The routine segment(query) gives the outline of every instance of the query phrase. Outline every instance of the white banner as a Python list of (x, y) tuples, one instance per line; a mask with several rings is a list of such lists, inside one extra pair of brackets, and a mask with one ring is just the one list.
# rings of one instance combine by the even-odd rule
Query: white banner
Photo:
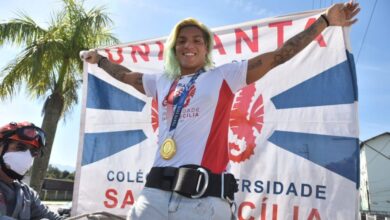
[[(236, 197), (239, 219), (358, 219), (359, 158), (356, 76), (352, 54), (350, 53), (348, 31), (339, 27), (329, 27), (293, 59), (274, 69), (259, 81), (243, 89), (236, 94), (231, 113), (229, 135), (229, 152), (231, 168), (237, 179), (239, 190)], [(125, 216), (145, 184), (146, 176), (152, 164), (157, 146), (156, 134), (158, 130), (157, 111), (154, 102), (131, 87), (114, 79), (95, 65), (85, 65), (84, 92), (81, 133), (73, 211), (78, 214), (102, 211)], [(216, 65), (250, 58), (256, 55), (277, 49), (288, 39), (305, 29), (319, 17), (320, 10), (212, 29), (216, 43), (213, 54)], [(165, 37), (104, 48), (98, 51), (109, 59), (135, 71), (149, 73), (163, 72), (162, 57)]]

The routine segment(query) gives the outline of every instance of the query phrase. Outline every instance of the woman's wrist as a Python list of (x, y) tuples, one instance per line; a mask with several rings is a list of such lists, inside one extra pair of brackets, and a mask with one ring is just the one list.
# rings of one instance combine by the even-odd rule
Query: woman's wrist
[(327, 27), (331, 26), (330, 25), (329, 21), (326, 15), (325, 14), (321, 14), (321, 16), (320, 16), (326, 23)]
[(98, 67), (101, 67), (103, 61), (104, 62), (106, 59), (107, 61), (107, 58), (103, 56), (99, 55), (99, 58), (97, 63)]

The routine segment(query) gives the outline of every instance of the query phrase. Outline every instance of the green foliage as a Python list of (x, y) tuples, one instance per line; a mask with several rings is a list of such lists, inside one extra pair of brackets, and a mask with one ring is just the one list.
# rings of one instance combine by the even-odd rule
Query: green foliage
[(41, 27), (30, 17), (23, 13), (19, 13), (17, 17), (7, 22), (0, 23), (0, 46), (7, 43), (22, 47), (23, 49), (21, 53), (14, 58), (1, 72), (3, 79), (0, 83), (0, 99), (4, 99), (17, 93), (21, 84), (26, 82), (27, 88), (27, 92), (34, 98), (47, 98), (52, 94), (56, 93), (61, 94), (64, 101), (64, 105), (61, 111), (64, 114), (69, 111), (78, 100), (77, 90), (80, 86), (82, 81), (82, 62), (78, 55), (80, 51), (104, 45), (118, 43), (118, 40), (110, 33), (111, 20), (103, 7), (95, 7), (87, 11), (83, 6), (83, 1), (71, 0), (62, 0), (64, 4), (63, 10), (53, 15), (48, 27), (47, 28)]
[(71, 172), (67, 171), (68, 170), (62, 171), (56, 167), (49, 164), (46, 174), (46, 178), (57, 179), (74, 180), (75, 176), (75, 172), (69, 173)]

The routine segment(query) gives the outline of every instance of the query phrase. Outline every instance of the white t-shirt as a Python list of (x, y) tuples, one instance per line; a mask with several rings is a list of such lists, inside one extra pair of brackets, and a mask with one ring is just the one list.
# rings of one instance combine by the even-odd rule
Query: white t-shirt
[[(201, 73), (191, 87), (183, 107), (178, 124), (173, 135), (177, 147), (175, 156), (169, 160), (162, 159), (158, 149), (153, 166), (161, 167), (168, 166), (177, 167), (188, 164), (202, 165), (215, 173), (220, 173), (224, 171), (228, 163), (228, 129), (230, 112), (235, 93), (240, 89), (246, 86), (247, 61), (229, 63)], [(194, 74), (183, 76), (178, 80), (173, 81), (169, 79), (163, 74), (144, 74), (143, 79), (143, 85), (147, 96), (155, 98), (158, 102), (159, 126), (158, 144), (160, 146), (169, 135), (169, 130), (175, 106), (171, 104), (178, 100), (178, 94), (183, 90)]]

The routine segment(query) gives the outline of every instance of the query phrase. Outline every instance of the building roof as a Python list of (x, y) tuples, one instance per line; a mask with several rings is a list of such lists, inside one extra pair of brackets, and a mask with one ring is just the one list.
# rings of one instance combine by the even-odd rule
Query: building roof
[(368, 142), (369, 142), (380, 137), (388, 135), (390, 136), (390, 132), (385, 132), (383, 133), (368, 139), (360, 143), (360, 148), (364, 147), (362, 146), (364, 145)]

